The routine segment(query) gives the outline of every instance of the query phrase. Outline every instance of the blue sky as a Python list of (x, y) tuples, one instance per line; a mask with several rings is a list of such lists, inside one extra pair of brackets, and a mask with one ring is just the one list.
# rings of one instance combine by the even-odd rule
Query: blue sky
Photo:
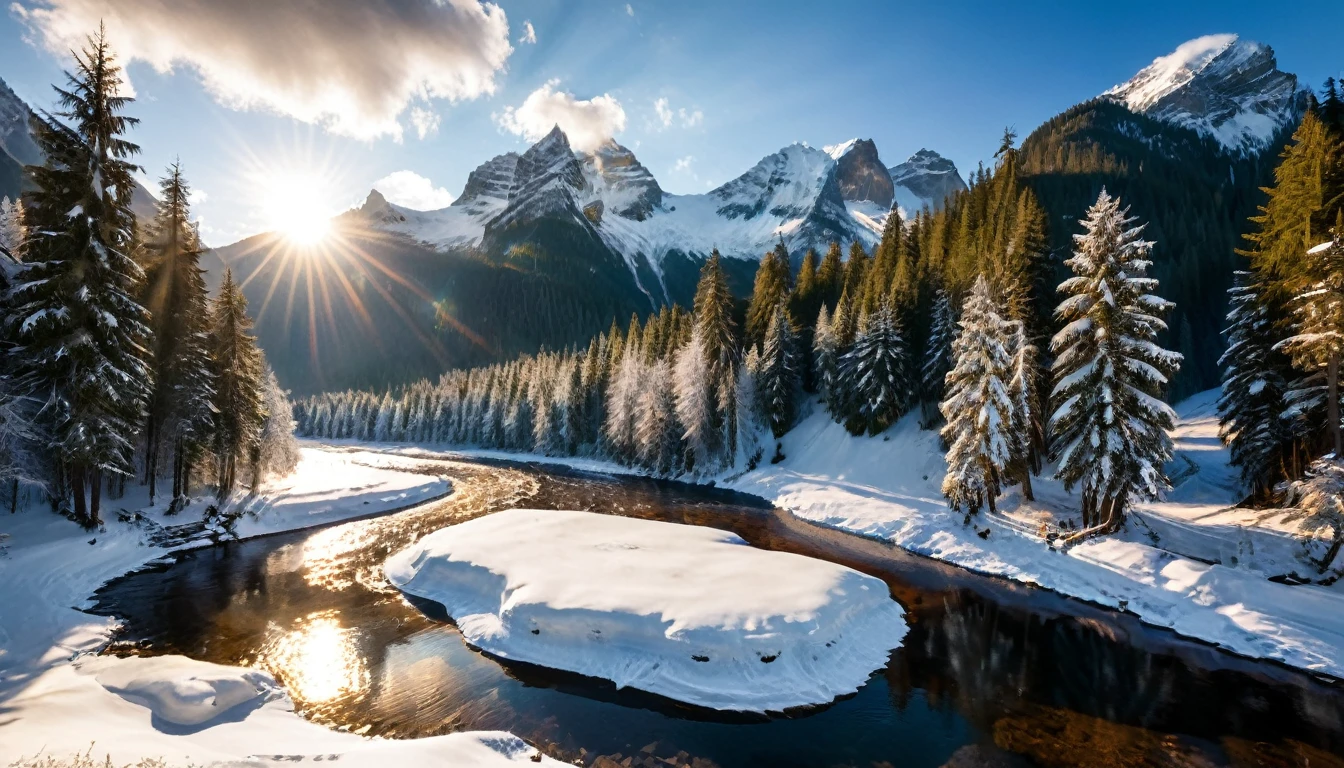
[[(1274, 46), (1281, 67), (1313, 86), (1344, 69), (1337, 36), (1322, 30), (1344, 28), (1344, 5), (1335, 0), (1308, 2), (1095, 3), (701, 2), (502, 0), (499, 12), (476, 13), (453, 30), (440, 30), (418, 17), (371, 33), (365, 25), (334, 21), (306, 38), (278, 20), (247, 10), (260, 0), (207, 5), (219, 20), (174, 50), (151, 49), (166, 37), (147, 33), (134, 41), (111, 21), (112, 43), (137, 54), (128, 69), (138, 100), (131, 111), (143, 121), (135, 133), (149, 178), (178, 156), (196, 189), (208, 241), (217, 246), (269, 227), (291, 204), (333, 213), (360, 199), (377, 180), (408, 170), (430, 183), (402, 174), (397, 185), (408, 200), (443, 200), (459, 193), (469, 170), (495, 154), (526, 148), (529, 125), (551, 113), (522, 107), (539, 88), (559, 109), (577, 109), (631, 147), (669, 192), (698, 192), (730, 180), (768, 153), (797, 140), (821, 146), (857, 136), (873, 138), (888, 166), (925, 146), (952, 158), (964, 172), (991, 155), (1006, 124), (1025, 134), (1050, 116), (1131, 76), (1154, 58), (1199, 35), (1230, 32)], [(100, 14), (123, 15), (122, 24), (153, 26), (159, 3), (137, 0), (21, 0), (0, 14), (0, 77), (34, 106), (45, 107), (66, 60), (50, 50)], [(429, 89), (455, 98), (415, 97), (378, 102), (379, 127), (308, 124), (300, 119), (327, 72), (344, 67), (347, 80), (374, 72), (359, 98), (371, 102), (417, 73), (382, 73), (386, 59), (410, 47), (427, 54), (436, 77), (462, 66), (464, 85), (448, 77)], [(276, 72), (289, 73), (311, 69), (272, 101), (238, 109), (240, 97)], [(299, 15), (357, 0), (277, 2)], [(210, 92), (200, 67), (214, 67), (233, 93)], [(413, 109), (438, 125), (421, 138), (410, 115)], [(160, 72), (144, 60), (177, 56), (172, 72)], [(364, 101), (340, 107), (359, 122)], [(389, 114), (402, 126), (400, 138), (386, 132)], [(416, 5), (375, 0), (362, 7)], [(410, 44), (397, 36), (422, 34)], [(597, 105), (573, 104), (602, 96)], [(536, 41), (525, 40), (528, 21)]]

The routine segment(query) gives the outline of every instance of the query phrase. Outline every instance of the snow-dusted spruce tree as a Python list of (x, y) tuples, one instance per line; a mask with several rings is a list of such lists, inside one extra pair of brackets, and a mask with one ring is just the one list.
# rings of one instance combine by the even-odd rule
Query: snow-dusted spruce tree
[[(1306, 284), (1293, 299), (1296, 334), (1278, 343), (1275, 347), (1288, 353), (1297, 367), (1305, 371), (1324, 373), (1324, 394), (1326, 405), (1326, 432), (1332, 452), (1337, 456), (1344, 456), (1344, 432), (1341, 428), (1339, 377), (1341, 355), (1344, 351), (1344, 233), (1337, 232), (1333, 240), (1313, 247), (1307, 252), (1305, 266)], [(1289, 401), (1305, 400), (1304, 394), (1289, 394)]]
[(761, 362), (758, 350), (754, 348), (749, 351), (739, 369), (735, 390), (737, 398), (735, 411), (736, 429), (738, 436), (738, 445), (737, 456), (733, 464), (748, 469), (754, 469), (759, 463), (763, 455), (763, 433), (767, 426), (758, 409), (757, 375)]
[(1039, 356), (1037, 347), (1032, 343), (1024, 320), (1013, 320), (1009, 324), (1010, 376), (1008, 384), (1012, 408), (1011, 451), (1012, 458), (1008, 474), (1010, 480), (1020, 484), (1025, 500), (1034, 500), (1031, 476), (1040, 470), (1035, 446), (1044, 442), (1038, 404), (1039, 398), (1038, 386)]
[(638, 414), (636, 422), (636, 439), (639, 461), (646, 470), (656, 475), (667, 476), (675, 473), (681, 444), (678, 436), (679, 426), (676, 421), (676, 403), (672, 386), (670, 364), (664, 360), (660, 360), (647, 367), (638, 403)]
[[(704, 349), (711, 399), (714, 404), (714, 438), (712, 449), (715, 464), (730, 463), (737, 449), (735, 409), (736, 405), (736, 382), (739, 353), (736, 328), (733, 318), (733, 298), (716, 248), (702, 269), (694, 301), (694, 325)], [(712, 472), (716, 467), (706, 466), (703, 471)]]
[(207, 341), (208, 327), (208, 300), (203, 268), (198, 267), (203, 248), (190, 218), (189, 188), (178, 164), (173, 164), (161, 182), (157, 213), (141, 246), (141, 263), (145, 265), (145, 281), (140, 295), (150, 314), (153, 383), (144, 426), (145, 448), (145, 475), (152, 504), (156, 496), (159, 458), (167, 449), (172, 457), (173, 496), (176, 506), (184, 502), (190, 470), (207, 446), (212, 426), (211, 401), (213, 386)]
[(237, 477), (237, 462), (239, 458), (247, 459), (255, 446), (264, 415), (261, 393), (263, 361), (254, 336), (248, 334), (252, 324), (246, 312), (246, 299), (232, 277), (231, 270), (226, 270), (218, 296), (213, 305), (209, 340), (215, 385), (213, 404), (216, 415), (213, 446), (217, 495), (222, 500), (233, 490)]
[(699, 329), (693, 330), (691, 340), (676, 352), (673, 373), (673, 383), (677, 420), (683, 430), (682, 438), (687, 446), (690, 472), (701, 472), (713, 466), (716, 458), (714, 452), (718, 436), (714, 423), (714, 404), (711, 398), (709, 370)]
[(834, 348), (835, 361), (834, 366), (835, 372), (825, 398), (826, 409), (838, 423), (845, 423), (852, 417), (852, 411), (858, 409), (854, 402), (853, 384), (844, 373), (844, 358), (852, 348), (856, 338), (858, 329), (858, 319), (854, 305), (849, 298), (848, 289), (843, 289), (831, 319), (830, 327), (831, 343)]
[(940, 285), (936, 288), (932, 311), (931, 322), (919, 387), (922, 413), (921, 426), (926, 429), (933, 428), (939, 415), (938, 406), (945, 394), (945, 380), (947, 372), (952, 369), (952, 346), (957, 334), (957, 320), (951, 299), (944, 287)]
[(1012, 399), (1007, 380), (1012, 376), (1012, 362), (1007, 346), (1009, 342), (1009, 326), (999, 314), (987, 280), (981, 274), (966, 297), (959, 323), (960, 331), (953, 343), (953, 366), (946, 376), (946, 396), (939, 407), (946, 423), (940, 435), (947, 446), (947, 472), (942, 484), (942, 491), (953, 509), (966, 508), (973, 513), (986, 504), (993, 513), (1005, 472), (1012, 458)]
[(73, 498), (75, 516), (86, 524), (97, 525), (104, 480), (133, 472), (133, 435), (141, 422), (149, 386), (146, 313), (134, 297), (142, 274), (130, 254), (135, 223), (130, 207), (135, 167), (129, 159), (139, 148), (122, 138), (135, 121), (122, 114), (131, 99), (120, 94), (122, 78), (101, 29), (77, 55), (66, 89), (57, 88), (60, 112), (33, 118), (30, 127), (48, 165), (28, 168), (34, 187), (27, 199), (30, 229), (23, 260), (14, 277), (6, 320), (15, 348), (4, 368), (15, 374), (21, 391), (38, 399), (44, 451), (58, 459), (65, 486), (56, 492)]
[(0, 250), (7, 254), (14, 260), (22, 260), (21, 252), (25, 234), (23, 203), (19, 200), (12, 201), (7, 196), (0, 199)]
[(1151, 243), (1140, 238), (1144, 227), (1103, 190), (1082, 223), (1086, 232), (1074, 236), (1076, 250), (1065, 263), (1075, 273), (1058, 287), (1065, 296), (1055, 313), (1064, 326), (1052, 339), (1051, 348), (1056, 357), (1052, 370), (1052, 456), (1057, 462), (1056, 476), (1069, 489), (1080, 487), (1085, 534), (1115, 530), (1122, 522), (1130, 502), (1153, 497), (1169, 483), (1162, 469), (1173, 453), (1168, 431), (1173, 427), (1174, 412), (1161, 398), (1162, 389), (1179, 368), (1182, 356), (1159, 347), (1154, 340), (1166, 326), (1161, 317), (1172, 305), (1154, 294), (1158, 281), (1147, 276)]
[(273, 370), (266, 364), (262, 390), (262, 404), (265, 414), (260, 430), (252, 470), (251, 487), (256, 490), (267, 477), (284, 477), (293, 472), (297, 466), (300, 458), (300, 449), (294, 435), (295, 427), (291, 404), (286, 391), (282, 389)]
[(765, 331), (755, 385), (760, 409), (776, 438), (781, 437), (792, 426), (796, 412), (796, 399), (800, 384), (796, 347), (796, 338), (787, 315), (785, 301), (781, 300), (776, 305)]
[(642, 362), (638, 346), (628, 342), (617, 366), (615, 375), (608, 389), (606, 408), (605, 437), (612, 459), (629, 466), (637, 458), (636, 425), (639, 397), (644, 385), (645, 367)]
[(17, 394), (12, 380), (0, 376), (0, 498), (8, 498), (10, 514), (16, 513), (21, 485), (45, 486), (43, 464), (36, 452), (40, 435), (33, 425), (33, 402)]
[(818, 393), (824, 402), (829, 402), (838, 372), (839, 357), (829, 309), (824, 303), (820, 309), (814, 328), (813, 345), (814, 380)]
[(1228, 289), (1230, 307), (1225, 332), (1228, 346), (1219, 362), (1223, 368), (1222, 391), (1218, 403), (1221, 437), (1230, 447), (1231, 463), (1240, 468), (1243, 483), (1255, 493), (1261, 495), (1275, 486), (1275, 477), (1281, 477), (1284, 452), (1293, 442), (1293, 426), (1287, 416), (1285, 362), (1282, 354), (1274, 349), (1274, 325), (1269, 308), (1264, 301), (1260, 283), (1251, 272), (1237, 271), (1234, 286)]
[(858, 333), (852, 347), (843, 357), (840, 365), (841, 379), (847, 382), (852, 412), (845, 424), (854, 435), (866, 432), (872, 436), (880, 433), (902, 416), (908, 407), (914, 388), (908, 349), (898, 320), (889, 302), (883, 301), (868, 319), (866, 324)]
[(1297, 513), (1290, 513), (1288, 520), (1299, 520), (1304, 531), (1315, 533), (1325, 531), (1330, 534), (1331, 545), (1318, 563), (1319, 571), (1324, 573), (1335, 560), (1344, 541), (1344, 463), (1334, 454), (1328, 454), (1309, 465), (1302, 479), (1281, 485), (1281, 489), (1285, 491), (1285, 506), (1296, 508)]

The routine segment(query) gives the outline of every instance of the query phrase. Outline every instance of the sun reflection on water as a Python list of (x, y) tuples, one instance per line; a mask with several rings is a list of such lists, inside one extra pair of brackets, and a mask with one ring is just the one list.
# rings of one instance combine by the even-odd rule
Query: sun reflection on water
[(356, 631), (341, 625), (338, 612), (329, 610), (308, 614), (295, 629), (278, 633), (267, 642), (258, 659), (258, 664), (272, 672), (286, 687), (299, 706), (323, 704), (339, 699), (348, 699), (360, 696), (369, 688), (370, 676), (362, 655), (355, 643)]

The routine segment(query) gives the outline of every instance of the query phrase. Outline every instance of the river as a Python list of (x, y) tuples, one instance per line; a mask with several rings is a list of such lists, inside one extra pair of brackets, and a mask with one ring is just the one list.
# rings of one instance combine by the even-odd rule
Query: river
[[(802, 766), (919, 766), (1344, 765), (1344, 687), (1278, 665), (1241, 659), (1140, 623), (1136, 618), (1026, 586), (978, 575), (862, 538), (812, 526), (753, 497), (703, 486), (585, 473), (558, 467), (490, 461), (426, 459), (419, 471), (449, 475), (455, 486), (453, 495), (400, 513), (178, 553), (172, 561), (112, 581), (98, 592), (93, 611), (123, 620), (108, 653), (177, 653), (212, 662), (265, 668), (285, 684), (300, 713), (318, 723), (371, 735), (410, 738), (461, 730), (506, 729), (559, 758), (585, 765)], [(496, 659), (468, 648), (455, 628), (430, 605), (413, 606), (381, 576), (384, 558), (429, 531), (509, 507), (580, 509), (733, 530), (756, 547), (799, 553), (847, 565), (883, 579), (906, 611), (911, 630), (883, 668), (857, 693), (826, 706), (767, 716), (725, 714), (693, 708), (589, 678)]]

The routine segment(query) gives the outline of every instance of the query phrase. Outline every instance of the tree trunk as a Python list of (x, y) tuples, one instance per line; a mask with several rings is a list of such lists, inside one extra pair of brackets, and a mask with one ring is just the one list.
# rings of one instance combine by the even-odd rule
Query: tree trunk
[(19, 482), (17, 478), (13, 478), (11, 484), (11, 514), (16, 514), (17, 510), (18, 495), (19, 489)]
[(1344, 457), (1344, 434), (1341, 430), (1340, 419), (1338, 381), (1339, 373), (1339, 353), (1333, 353), (1330, 358), (1327, 369), (1328, 397), (1328, 415), (1330, 434), (1332, 439), (1333, 451), (1336, 458)]
[(91, 523), (96, 526), (101, 524), (100, 511), (100, 506), (102, 486), (102, 475), (100, 470), (95, 469), (90, 471), (87, 481), (90, 497), (89, 511), (90, 515)]
[(1023, 473), (1021, 483), (1024, 499), (1028, 501), (1034, 501), (1034, 495), (1032, 483), (1030, 467), (1028, 465)]
[(84, 473), (82, 467), (74, 467), (69, 470), (71, 488), (74, 504), (74, 513), (78, 521), (82, 524), (87, 524), (89, 520), (84, 489)]

